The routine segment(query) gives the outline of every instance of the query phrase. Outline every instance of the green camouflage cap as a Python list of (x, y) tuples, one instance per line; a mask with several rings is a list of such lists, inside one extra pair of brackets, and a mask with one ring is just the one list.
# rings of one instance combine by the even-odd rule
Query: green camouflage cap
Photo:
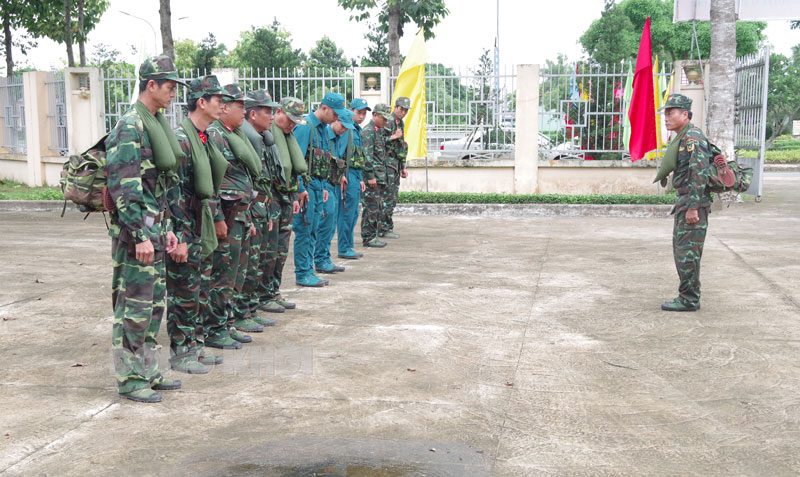
[(668, 108), (679, 108), (687, 110), (691, 110), (692, 100), (686, 96), (681, 94), (671, 94), (668, 98), (666, 102), (662, 107), (658, 109), (659, 112), (664, 110)]
[(252, 90), (245, 95), (244, 104), (246, 108), (259, 107), (268, 107), (275, 108), (280, 107), (280, 104), (275, 102), (267, 91), (263, 89), (259, 89), (257, 90)]
[(374, 106), (372, 113), (374, 115), (379, 115), (383, 117), (388, 120), (391, 118), (391, 111), (388, 105), (383, 103), (379, 103)]
[(306, 111), (304, 102), (294, 97), (281, 98), (280, 105), (280, 109), (297, 125), (305, 125), (307, 122), (304, 117)]
[(227, 94), (223, 98), (223, 102), (227, 103), (235, 101), (240, 101), (244, 102), (245, 97), (243, 92), (237, 83), (234, 83), (223, 86), (223, 94)]
[(395, 102), (395, 106), (398, 106), (405, 109), (410, 109), (411, 103), (409, 98), (407, 97), (399, 97)]
[(199, 99), (205, 96), (216, 95), (229, 96), (225, 90), (221, 86), (216, 76), (214, 75), (206, 75), (191, 80), (188, 86), (189, 92), (186, 99), (193, 100)]
[(169, 56), (163, 55), (149, 57), (142, 63), (139, 69), (139, 81), (166, 79), (174, 81), (185, 86), (189, 86), (179, 79), (176, 68), (173, 61)]

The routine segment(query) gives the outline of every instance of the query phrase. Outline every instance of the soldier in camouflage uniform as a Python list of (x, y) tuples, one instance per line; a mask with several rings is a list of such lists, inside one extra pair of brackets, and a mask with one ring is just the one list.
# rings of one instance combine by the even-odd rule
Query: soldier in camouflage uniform
[(111, 213), (112, 260), (113, 264), (112, 289), (112, 303), (114, 311), (112, 347), (118, 390), (121, 397), (141, 402), (159, 402), (163, 398), (155, 390), (180, 389), (180, 381), (164, 379), (159, 370), (156, 358), (157, 336), (165, 306), (165, 252), (172, 253), (178, 245), (168, 216), (165, 190), (169, 188), (166, 177), (170, 170), (161, 170), (156, 164), (165, 159), (154, 157), (150, 136), (137, 109), (143, 106), (154, 116), (159, 109), (168, 107), (177, 92), (178, 77), (172, 60), (166, 56), (149, 57), (141, 66), (139, 73), (139, 93), (137, 105), (126, 112), (112, 129), (106, 141), (108, 192), (116, 207)]
[(391, 117), (388, 106), (384, 104), (376, 104), (373, 110), (372, 119), (362, 131), (362, 142), (365, 161), (364, 165), (363, 174), (367, 187), (362, 198), (363, 209), (362, 214), (361, 230), (362, 242), (365, 247), (374, 247), (379, 248), (387, 246), (386, 242), (379, 240), (378, 235), (383, 212), (383, 200), (388, 182), (385, 145), (386, 137), (382, 130)]
[(360, 124), (364, 121), (367, 111), (371, 111), (366, 101), (360, 98), (356, 98), (351, 101), (350, 107), (353, 114), (353, 128), (336, 138), (339, 156), (346, 160), (348, 171), (348, 183), (342, 207), (339, 212), (337, 229), (338, 257), (346, 259), (359, 259), (364, 255), (353, 250), (354, 244), (354, 229), (358, 219), (360, 198), (366, 187), (363, 176), (364, 158)]
[(700, 264), (708, 223), (708, 216), (712, 200), (710, 191), (707, 187), (708, 180), (707, 173), (712, 158), (709, 143), (702, 131), (690, 122), (692, 100), (682, 94), (671, 94), (664, 106), (666, 127), (678, 135), (672, 141), (679, 141), (676, 166), (672, 180), (676, 193), (676, 201), (672, 211), (674, 215), (673, 242), (674, 259), (679, 278), (679, 296), (671, 301), (664, 303), (662, 309), (668, 311), (694, 311), (700, 309)]
[(243, 343), (251, 342), (253, 338), (240, 332), (262, 332), (264, 328), (250, 318), (249, 297), (245, 298), (242, 291), (248, 267), (250, 237), (256, 233), (252, 219), (251, 208), (257, 193), (254, 189), (251, 175), (243, 161), (235, 155), (226, 134), (235, 134), (244, 121), (244, 94), (236, 83), (223, 87), (230, 96), (225, 98), (221, 119), (213, 123), (208, 129), (209, 140), (215, 144), (230, 164), (220, 187), (220, 205), (228, 227), (226, 239), (222, 240), (213, 255), (213, 267), (210, 292), (210, 323), (205, 346), (227, 349), (240, 349)]
[(405, 127), (403, 119), (407, 114), (410, 107), (410, 99), (406, 97), (400, 97), (396, 100), (394, 111), (383, 131), (386, 137), (387, 173), (387, 185), (383, 202), (383, 221), (380, 225), (379, 232), (380, 237), (395, 239), (400, 237), (393, 230), (393, 212), (397, 202), (399, 194), (400, 178), (407, 178), (407, 172), (405, 167), (408, 145), (404, 140), (404, 133)]
[[(343, 97), (336, 93), (327, 93), (323, 98), (319, 108), (305, 116), (307, 124), (303, 125), (298, 124), (293, 131), (301, 151), (306, 159), (309, 169), (308, 181), (301, 178), (298, 185), (299, 197), (306, 207), (306, 214), (295, 214), (293, 225), (295, 236), (294, 251), (296, 284), (307, 287), (320, 287), (328, 284), (328, 280), (322, 280), (314, 274), (314, 267), (317, 256), (316, 251), (325, 247), (325, 239), (319, 234), (324, 204), (329, 200), (329, 189), (334, 186), (328, 181), (332, 159), (332, 138), (327, 126), (337, 120), (338, 114), (346, 114)], [(342, 271), (345, 269), (331, 264), (325, 271)], [(318, 271), (320, 264), (316, 263)], [(330, 248), (329, 241), (326, 247)]]
[[(179, 185), (170, 189), (168, 196), (171, 218), (179, 244), (176, 250), (167, 257), (167, 289), (169, 298), (167, 312), (167, 330), (170, 337), (171, 357), (170, 363), (173, 370), (193, 374), (204, 374), (209, 372), (208, 364), (219, 364), (223, 358), (203, 354), (204, 337), (203, 320), (200, 314), (200, 288), (202, 260), (199, 227), (201, 204), (195, 193), (195, 173), (190, 134), (197, 136), (206, 157), (208, 153), (205, 130), (214, 121), (219, 119), (222, 105), (223, 91), (216, 77), (211, 75), (194, 79), (189, 83), (188, 102), (188, 118), (193, 127), (188, 130), (182, 125), (174, 131), (185, 157), (178, 166)], [(217, 201), (209, 200), (212, 210), (216, 210)], [(225, 226), (221, 217), (216, 227)]]
[[(250, 311), (252, 319), (263, 326), (272, 326), (276, 321), (258, 316), (257, 312), (262, 305), (262, 296), (264, 292), (264, 283), (271, 274), (270, 264), (277, 250), (280, 215), (280, 206), (276, 200), (273, 188), (283, 174), (282, 164), (270, 130), (274, 117), (274, 108), (280, 107), (265, 89), (250, 91), (245, 97), (246, 119), (242, 128), (258, 154), (262, 165), (262, 177), (266, 179), (261, 185), (257, 185), (258, 194), (253, 210), (256, 233), (251, 242), (250, 267), (243, 291), (250, 296)], [(284, 308), (273, 301), (264, 303), (268, 312), (283, 312)]]
[[(271, 242), (268, 252), (270, 263), (263, 286), (262, 297), (263, 309), (274, 309), (276, 304), (284, 309), (296, 309), (296, 304), (285, 299), (280, 292), (284, 267), (287, 259), (293, 224), (294, 215), (301, 212), (297, 191), (298, 187), (299, 175), (297, 171), (285, 169), (285, 173), (280, 176), (280, 181), (275, 183), (273, 190), (273, 196), (280, 208), (280, 220), (278, 230), (277, 247), (273, 252)], [(281, 99), (279, 108), (276, 112), (274, 121), (280, 131), (285, 135), (291, 134), (297, 124), (302, 125), (306, 122), (303, 116), (305, 109), (304, 103), (295, 97), (287, 97)]]

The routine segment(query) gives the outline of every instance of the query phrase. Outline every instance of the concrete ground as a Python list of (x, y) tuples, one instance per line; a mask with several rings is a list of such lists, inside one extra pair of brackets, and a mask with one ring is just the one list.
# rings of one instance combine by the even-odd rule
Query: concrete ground
[(164, 403), (148, 405), (118, 399), (110, 366), (110, 244), (101, 216), (83, 221), (80, 214), (0, 212), (0, 370), (0, 470), (10, 475), (328, 475), (332, 476), (631, 475), (797, 475), (800, 471), (800, 193), (800, 174), (767, 174), (763, 203), (747, 202), (713, 213), (704, 255), (702, 309), (695, 313), (663, 313), (658, 306), (675, 295), (677, 280), (671, 254), (671, 219), (665, 218), (561, 217), (512, 218), (398, 217), (396, 230), (402, 237), (383, 250), (367, 249), (365, 259), (353, 262), (324, 289), (299, 289), (288, 279), (283, 293), (298, 303), (298, 310), (276, 316), (278, 323), (240, 351), (224, 352), (225, 364), (204, 376), (175, 375), (185, 387), (165, 394)]

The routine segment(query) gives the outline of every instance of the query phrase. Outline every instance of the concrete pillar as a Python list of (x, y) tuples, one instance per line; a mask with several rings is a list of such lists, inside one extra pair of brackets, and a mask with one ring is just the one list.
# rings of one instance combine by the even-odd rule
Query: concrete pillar
[(538, 133), (539, 85), (539, 65), (517, 65), (517, 74), (516, 120), (515, 137), (514, 192), (520, 194), (538, 193)]
[[(390, 87), (389, 67), (356, 67), (354, 70), (354, 86), (353, 97), (365, 99), (371, 108), (375, 105), (381, 103), (389, 104), (391, 100), (389, 95)], [(371, 119), (371, 112), (368, 111), (364, 124), (368, 123)]]
[(91, 147), (106, 134), (104, 122), (105, 116), (103, 86), (100, 76), (100, 70), (96, 68), (80, 67), (82, 68), (65, 68), (64, 72), (68, 143), (69, 155), (79, 154)]
[(27, 165), (27, 185), (32, 186), (43, 186), (43, 172), (42, 157), (48, 155), (50, 136), (48, 112), (49, 108), (48, 100), (47, 73), (35, 71), (23, 73), (23, 83), (24, 89)]
[(238, 70), (235, 68), (213, 68), (211, 74), (216, 76), (219, 82), (222, 86), (238, 82)]

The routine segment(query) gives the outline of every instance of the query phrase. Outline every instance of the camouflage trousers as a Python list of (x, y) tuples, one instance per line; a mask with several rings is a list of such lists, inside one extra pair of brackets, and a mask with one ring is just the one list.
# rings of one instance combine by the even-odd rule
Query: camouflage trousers
[(273, 220), (273, 230), (269, 231), (268, 222), (264, 232), (263, 251), (260, 260), (261, 275), (257, 287), (257, 295), (260, 302), (263, 303), (273, 298), (272, 285), (272, 278), (274, 274), (278, 253), (280, 235), (281, 205), (278, 201), (273, 201), (268, 204), (268, 213), (271, 220)]
[(152, 265), (145, 265), (130, 254), (126, 243), (112, 238), (112, 304), (114, 312), (112, 331), (112, 352), (118, 389), (121, 394), (151, 387), (151, 383), (161, 377), (158, 367), (156, 352), (157, 343), (156, 339), (165, 309), (166, 281), (165, 252), (160, 250), (155, 251)]
[(387, 184), (384, 190), (381, 221), (379, 225), (379, 235), (386, 233), (393, 232), (393, 213), (397, 203), (399, 193), (400, 177), (398, 161), (391, 160), (396, 164), (394, 166), (390, 165), (387, 169)]
[(673, 240), (673, 251), (674, 259), (679, 278), (679, 296), (686, 304), (695, 305), (699, 303), (700, 295), (700, 264), (708, 223), (709, 207), (703, 207), (698, 210), (699, 222), (690, 225), (686, 223), (685, 218), (686, 210), (676, 211), (674, 217)]
[(383, 214), (383, 200), (385, 196), (386, 185), (379, 183), (376, 188), (367, 187), (361, 198), (362, 206), (362, 211), (361, 232), (362, 242), (365, 243), (377, 237)]
[(228, 330), (232, 325), (234, 320), (248, 316), (249, 312), (249, 301), (245, 302), (242, 292), (248, 267), (250, 236), (249, 224), (237, 219), (229, 230), (225, 239), (221, 240), (217, 248), (213, 253), (213, 267), (209, 292), (209, 320), (207, 336), (215, 336)]
[[(274, 224), (273, 233), (276, 233), (273, 243), (273, 237), (268, 242), (268, 249), (267, 266), (265, 272), (262, 300), (267, 301), (280, 295), (280, 288), (282, 281), (283, 271), (287, 260), (293, 225), (293, 218), (292, 203), (281, 202), (276, 204), (279, 211), (278, 218)], [(272, 248), (274, 245), (275, 248), (274, 253)]]
[(198, 301), (199, 305), (198, 310), (200, 320), (203, 324), (204, 340), (209, 336), (209, 331), (213, 322), (213, 319), (210, 310), (210, 292), (212, 284), (213, 260), (213, 253), (201, 261), (200, 268), (200, 285)]
[(248, 313), (247, 317), (256, 315), (261, 302), (260, 298), (261, 284), (263, 280), (264, 272), (264, 262), (266, 258), (267, 250), (267, 242), (269, 234), (269, 217), (254, 217), (253, 222), (257, 233), (251, 236), (246, 276), (242, 291), (243, 299), (247, 302)]
[(177, 358), (185, 357), (190, 353), (196, 356), (203, 346), (204, 338), (203, 321), (200, 316), (201, 251), (199, 239), (194, 239), (187, 243), (188, 251), (188, 257), (186, 263), (177, 263), (167, 254), (167, 274), (166, 283), (168, 296), (167, 313), (167, 330), (170, 340), (171, 354)]

